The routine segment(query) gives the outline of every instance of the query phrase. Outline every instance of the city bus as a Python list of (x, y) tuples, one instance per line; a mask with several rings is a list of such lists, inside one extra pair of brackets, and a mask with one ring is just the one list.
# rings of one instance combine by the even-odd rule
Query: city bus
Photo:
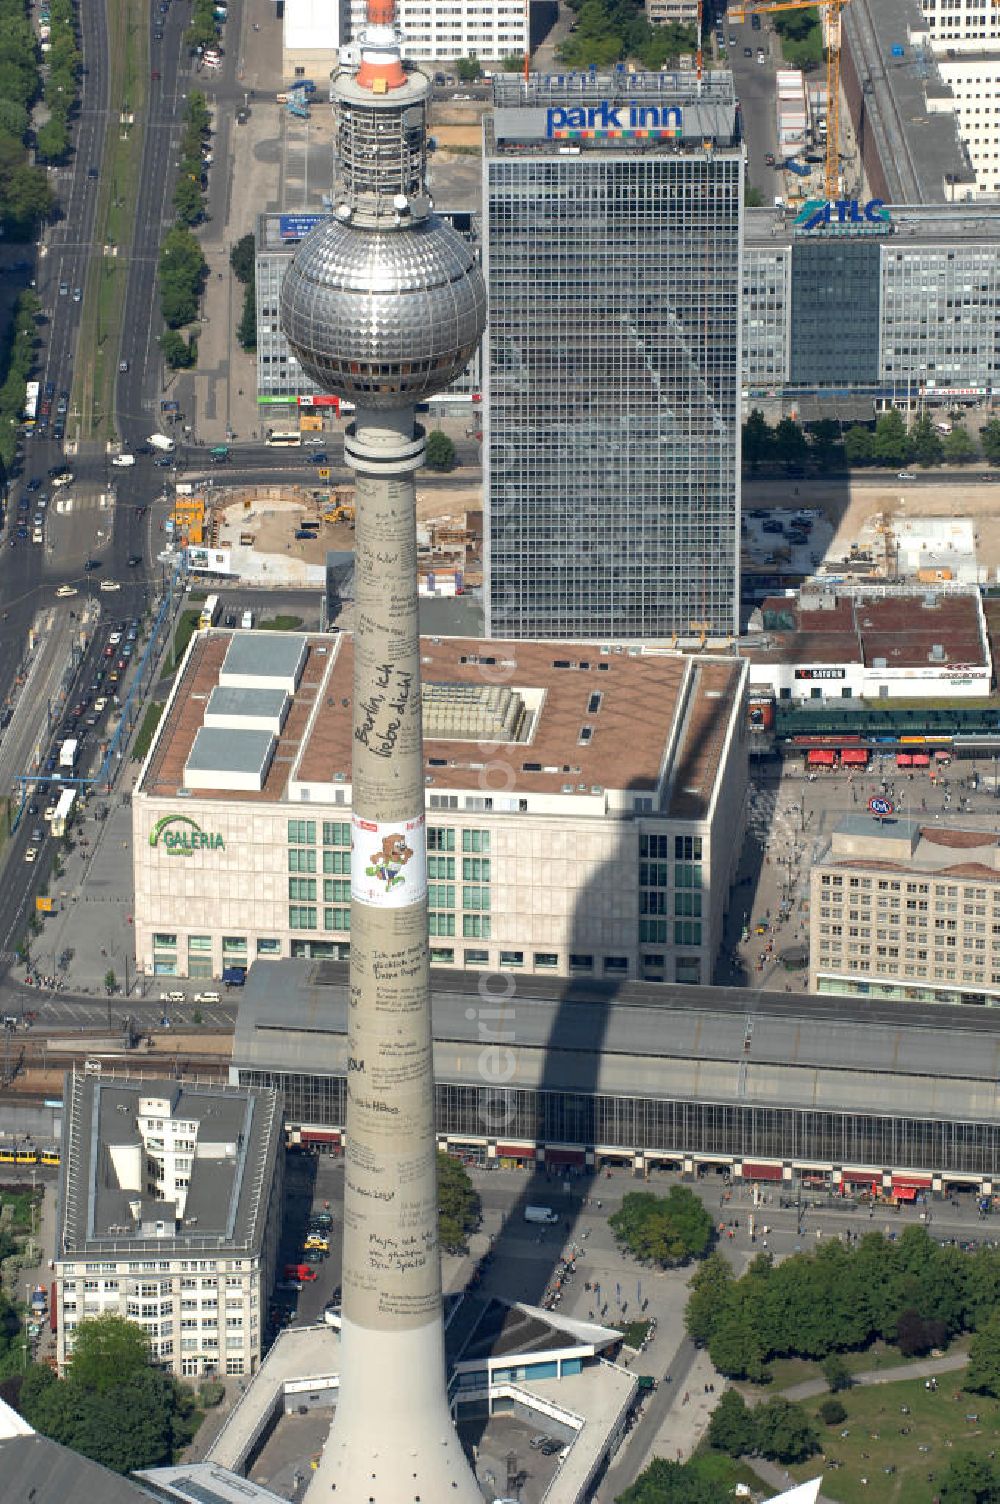
[(202, 607), (199, 622), (200, 629), (204, 629), (213, 625), (218, 618), (220, 606), (219, 596), (214, 594), (207, 597)]
[(40, 383), (36, 381), (29, 381), (26, 386), (25, 406), (23, 415), (26, 425), (30, 426), (34, 424), (37, 416), (38, 404), (40, 393)]
[(266, 441), (267, 447), (301, 447), (301, 433), (297, 431), (275, 431), (268, 435)]

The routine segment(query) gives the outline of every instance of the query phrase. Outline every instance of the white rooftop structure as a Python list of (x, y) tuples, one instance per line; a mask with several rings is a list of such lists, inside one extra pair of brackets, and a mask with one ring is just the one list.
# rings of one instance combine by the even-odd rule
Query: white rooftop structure
[(262, 790), (278, 739), (271, 730), (234, 730), (203, 726), (196, 735), (184, 769), (184, 787), (193, 790), (206, 789), (245, 792)]
[(204, 726), (229, 730), (259, 730), (271, 732), (275, 736), (280, 735), (290, 704), (289, 693), (282, 689), (263, 688), (241, 689), (220, 683), (211, 691), (204, 717)]
[(233, 633), (219, 677), (220, 685), (233, 688), (256, 689), (282, 689), (292, 695), (296, 690), (307, 653), (307, 639), (301, 634), (252, 631)]

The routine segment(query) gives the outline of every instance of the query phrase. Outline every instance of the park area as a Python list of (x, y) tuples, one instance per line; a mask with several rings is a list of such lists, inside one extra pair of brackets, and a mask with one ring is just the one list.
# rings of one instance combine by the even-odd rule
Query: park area
[(823, 1496), (849, 1504), (928, 1504), (940, 1497), (972, 1501), (979, 1496), (975, 1491), (941, 1494), (941, 1482), (961, 1457), (972, 1456), (992, 1466), (1000, 1445), (1000, 1401), (985, 1396), (968, 1394), (961, 1389), (962, 1371), (940, 1375), (936, 1389), (926, 1388), (927, 1381), (919, 1378), (890, 1384), (854, 1388), (837, 1394), (847, 1418), (836, 1426), (825, 1426), (817, 1417), (824, 1397), (804, 1402), (802, 1406), (820, 1434), (823, 1452), (788, 1470), (796, 1481), (805, 1481), (823, 1471)]

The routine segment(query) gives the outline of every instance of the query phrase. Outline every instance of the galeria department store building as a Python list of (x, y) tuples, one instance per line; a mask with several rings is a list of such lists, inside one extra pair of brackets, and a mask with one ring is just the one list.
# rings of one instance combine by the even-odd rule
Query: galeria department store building
[[(743, 712), (747, 666), (738, 659), (605, 645), (434, 638), (422, 640), (430, 937), (434, 965), (655, 981), (710, 982), (742, 832), (747, 760)], [(352, 639), (348, 636), (209, 630), (194, 635), (133, 797), (136, 962), (144, 975), (214, 978), (264, 957), (347, 959), (350, 943)]]

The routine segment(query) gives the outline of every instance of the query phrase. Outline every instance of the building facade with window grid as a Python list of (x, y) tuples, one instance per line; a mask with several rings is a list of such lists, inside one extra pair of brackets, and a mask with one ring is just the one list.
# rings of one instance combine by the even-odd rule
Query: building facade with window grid
[[(611, 1159), (641, 1170), (662, 1164), (773, 1179), (819, 1174), (838, 1186), (916, 1176), (929, 1189), (958, 1181), (994, 1191), (1000, 1179), (1000, 1118), (993, 1063), (1000, 1017), (985, 1010), (964, 1010), (945, 1031), (935, 1008), (914, 1003), (905, 1031), (899, 1028), (898, 1008), (864, 998), (781, 995), (781, 1003), (750, 988), (652, 987), (646, 984), (523, 979), (512, 993), (501, 973), (483, 990), (479, 973), (432, 972), (437, 1131), (441, 1145), (485, 1159), (598, 1165)], [(260, 967), (241, 995), (230, 1071), (233, 1081), (276, 1089), (283, 1103), (286, 1130), (302, 1143), (342, 1144), (346, 1097), (348, 979), (345, 966), (286, 962)], [(497, 1079), (484, 1079), (483, 1042), (498, 1050)], [(755, 1026), (748, 1039), (745, 1020), (752, 1012)], [(317, 1027), (327, 1035), (318, 1048)]]
[[(488, 630), (492, 635), (695, 640), (730, 636), (738, 627), (740, 256), (743, 169), (730, 74), (711, 73), (697, 98), (693, 78), (667, 73), (494, 80), (494, 114), (486, 126), (484, 169), (485, 248), (490, 310), (485, 346), (486, 429), (484, 441)], [(594, 119), (613, 105), (625, 129), (574, 130), (571, 140), (551, 136), (553, 118)], [(629, 129), (633, 112), (675, 108), (680, 123), (674, 136)]]
[[(429, 927), (432, 963), (443, 966), (499, 968), (526, 973), (698, 982), (711, 978), (741, 842), (747, 759), (743, 702), (748, 668), (741, 659), (572, 644), (433, 638), (422, 640), (425, 682), (435, 688), (424, 704)], [(185, 767), (234, 633), (215, 628), (195, 635), (133, 797), (136, 963), (146, 976), (209, 979), (272, 957), (346, 959), (350, 949), (352, 641), (348, 633), (305, 637), (304, 668), (259, 791), (185, 788)], [(176, 821), (205, 835), (205, 842), (168, 844), (159, 833)], [(496, 682), (505, 685), (503, 726), (496, 725)]]
[(1000, 849), (992, 832), (921, 825), (917, 820), (900, 820), (883, 827), (870, 818), (848, 817), (811, 873), (810, 930), (811, 987), (813, 991), (918, 1002), (1000, 1004)]
[[(853, 394), (882, 402), (973, 403), (993, 394), (1000, 376), (1000, 205), (888, 206), (889, 219), (879, 226), (802, 230), (770, 209), (747, 211), (743, 269), (743, 391), (745, 408), (761, 397), (785, 396), (792, 405), (809, 393), (836, 403)], [(837, 325), (838, 338), (829, 338), (831, 322)]]
[(180, 1377), (252, 1375), (262, 1358), (282, 1224), (284, 1146), (279, 1105), (271, 1090), (119, 1078), (105, 1071), (100, 1076), (72, 1073), (66, 1080), (58, 1227), (53, 1266), (58, 1363), (61, 1373), (70, 1361), (79, 1322), (108, 1314), (122, 1317), (143, 1327), (153, 1361)]

